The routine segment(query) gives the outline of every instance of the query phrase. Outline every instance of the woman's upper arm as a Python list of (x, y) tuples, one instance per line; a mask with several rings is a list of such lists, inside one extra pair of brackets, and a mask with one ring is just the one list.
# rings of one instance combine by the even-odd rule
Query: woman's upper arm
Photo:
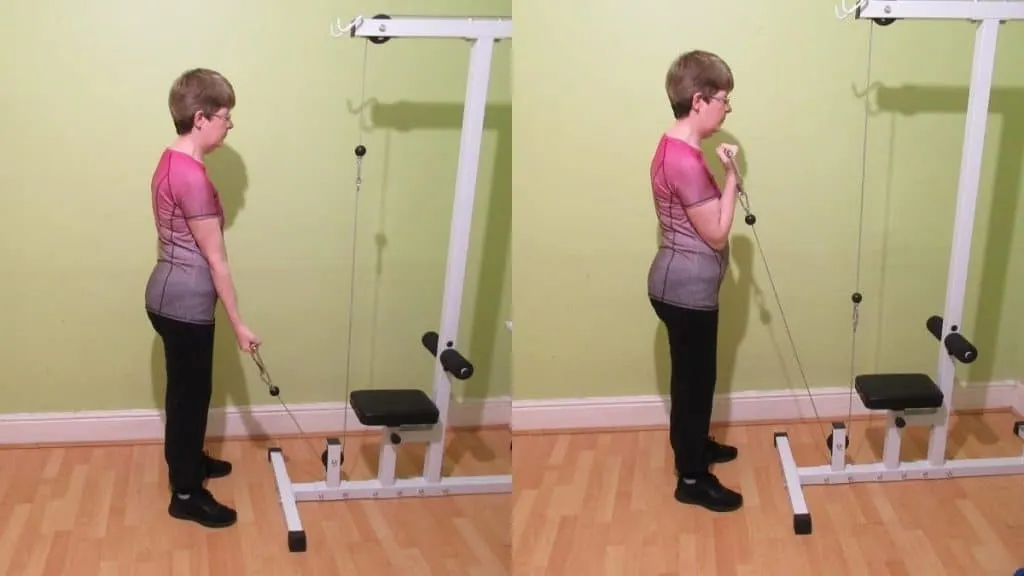
[(687, 216), (699, 236), (711, 247), (716, 250), (722, 250), (726, 244), (726, 239), (721, 226), (721, 204), (719, 198), (712, 198), (702, 203), (685, 208)]
[(667, 167), (674, 192), (682, 205), (688, 218), (697, 232), (712, 248), (721, 249), (724, 245), (725, 239), (721, 229), (721, 207), (719, 191), (709, 176), (703, 161), (688, 156), (674, 161)]
[(187, 224), (194, 239), (201, 252), (211, 267), (215, 269), (226, 261), (226, 252), (224, 245), (222, 232), (218, 218), (209, 216), (200, 216), (186, 219)]
[(202, 173), (191, 172), (180, 175), (173, 187), (176, 192), (176, 199), (189, 229), (196, 243), (206, 260), (214, 267), (227, 260), (220, 223), (220, 211), (212, 185)]

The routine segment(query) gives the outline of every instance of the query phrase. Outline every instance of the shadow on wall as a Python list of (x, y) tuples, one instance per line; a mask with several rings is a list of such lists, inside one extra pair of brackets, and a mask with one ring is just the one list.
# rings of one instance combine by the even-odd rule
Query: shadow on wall
[[(490, 186), (490, 201), (485, 219), (474, 219), (472, 229), (485, 228), (482, 251), (485, 256), (480, 268), (473, 328), (468, 342), (457, 346), (475, 366), (475, 373), (466, 385), (473, 388), (475, 398), (488, 398), (494, 383), (492, 379), (500, 380), (511, 386), (509, 361), (497, 357), (497, 334), (504, 321), (501, 305), (501, 294), (504, 285), (511, 239), (511, 208), (512, 104), (491, 104), (485, 107), (484, 131), (495, 130), (498, 135), (496, 154)], [(463, 103), (421, 103), (405, 101), (387, 103), (371, 100), (363, 105), (370, 107), (370, 125), (362, 128), (368, 132), (380, 128), (397, 131), (428, 130), (432, 129), (461, 130), (464, 107)], [(459, 462), (468, 449), (477, 461), (490, 461), (496, 456), (483, 442), (472, 442), (446, 454), (445, 462)], [(450, 410), (458, 410), (467, 426), (483, 422), (483, 413), (469, 414), (466, 405), (459, 405), (458, 397), (452, 393)], [(378, 279), (382, 271), (382, 252), (389, 242), (381, 226), (375, 236), (378, 253), (376, 272)], [(374, 323), (371, 350), (375, 348), (376, 334), (377, 298), (375, 289), (373, 308)], [(369, 444), (362, 455), (372, 465), (378, 454)], [(389, 138), (385, 138), (384, 166), (389, 166)], [(386, 184), (382, 193), (381, 203), (385, 202)], [(436, 330), (438, 326), (428, 326), (423, 331)], [(494, 370), (493, 366), (501, 366), (501, 374)], [(454, 173), (458, 166), (453, 164), (449, 169)], [(355, 109), (349, 108), (357, 114), (362, 108)]]
[[(470, 383), (477, 398), (489, 397), (488, 390), (492, 387), (491, 375), (509, 383), (511, 378), (505, 373), (497, 377), (491, 369), (493, 365), (507, 366), (507, 362), (496, 359), (496, 337), (504, 320), (501, 307), (501, 295), (508, 267), (507, 262), (511, 237), (511, 204), (512, 108), (510, 104), (488, 104), (485, 111), (484, 130), (495, 130), (498, 135), (495, 161), (490, 186), (490, 200), (486, 218), (473, 220), (473, 229), (485, 228), (482, 253), (487, 255), (480, 268), (473, 328), (468, 344), (460, 346), (477, 369)], [(381, 128), (398, 131), (441, 129), (446, 130), (460, 130), (462, 125), (463, 103), (421, 103), (402, 101), (387, 104), (370, 100), (370, 125), (363, 128), (369, 131)], [(381, 273), (380, 252), (389, 242), (382, 229), (377, 234), (378, 257), (377, 274)], [(437, 326), (429, 326), (422, 331), (437, 330)], [(454, 164), (450, 168), (453, 174), (458, 167)], [(377, 308), (375, 296), (374, 317)], [(478, 183), (478, 189), (485, 188)]]
[[(740, 344), (746, 335), (751, 303), (755, 303), (760, 309), (760, 322), (767, 326), (772, 318), (763, 292), (754, 279), (753, 268), (755, 264), (756, 248), (751, 237), (735, 235), (730, 239), (730, 262), (720, 290), (720, 316), (719, 321), (717, 394), (726, 393), (732, 388), (737, 352)], [(731, 143), (739, 145), (741, 152), (737, 159), (737, 167), (744, 179), (749, 172), (742, 146), (734, 135), (723, 130), (705, 141), (702, 145), (706, 161), (720, 185), (724, 180), (724, 170), (717, 158), (715, 148), (722, 143)], [(663, 323), (659, 322), (655, 332), (655, 361), (658, 393), (666, 397), (670, 392), (671, 360), (667, 332)], [(742, 209), (737, 205), (737, 214), (733, 229), (744, 225)], [(777, 353), (783, 358), (782, 350), (776, 342)], [(656, 226), (657, 238), (660, 238), (660, 230)]]
[[(995, 373), (995, 354), (1006, 291), (1012, 241), (1017, 215), (1024, 157), (1024, 109), (1020, 104), (1024, 99), (1024, 88), (1009, 88), (993, 87), (989, 107), (990, 115), (998, 116), (1001, 122), (989, 121), (988, 133), (1000, 128), (1000, 137), (995, 147), (987, 146), (984, 152), (986, 157), (997, 156), (993, 188), (994, 192), (988, 215), (988, 230), (981, 267), (981, 280), (977, 296), (978, 301), (975, 327), (965, 327), (964, 333), (978, 348), (978, 359), (967, 368), (969, 382), (987, 382), (1009, 376)], [(942, 86), (904, 86), (894, 87), (878, 84), (872, 87), (876, 98), (875, 114), (887, 112), (902, 115), (945, 113), (964, 115), (967, 108), (969, 88)], [(957, 180), (936, 193), (956, 195)], [(937, 300), (934, 313), (941, 316), (944, 302)], [(920, 323), (922, 337), (931, 338), (925, 330), (925, 317)], [(965, 302), (965, 309), (970, 310), (970, 300)], [(949, 230), (952, 235), (953, 223), (950, 219)], [(920, 141), (919, 146), (926, 147), (928, 143)]]
[[(240, 410), (247, 435), (252, 438), (263, 438), (267, 435), (248, 409), (251, 403), (242, 364), (243, 357), (222, 306), (218, 306), (216, 312), (217, 327), (215, 337), (212, 408), (235, 406)], [(218, 190), (225, 213), (225, 227), (230, 228), (234, 224), (245, 203), (245, 193), (248, 188), (248, 178), (245, 164), (239, 153), (226, 144), (206, 158), (207, 171)], [(158, 335), (154, 335), (152, 350), (152, 384), (155, 404), (162, 413), (166, 405), (166, 366), (162, 342)], [(207, 433), (209, 437), (222, 437), (226, 431), (226, 422), (220, 410), (211, 414)]]

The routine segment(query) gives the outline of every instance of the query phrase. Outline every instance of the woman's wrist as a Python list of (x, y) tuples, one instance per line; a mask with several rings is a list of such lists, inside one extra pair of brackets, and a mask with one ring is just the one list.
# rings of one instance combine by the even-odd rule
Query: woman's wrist
[(733, 169), (730, 168), (726, 170), (725, 177), (726, 186), (724, 187), (730, 192), (735, 192), (738, 182), (738, 176)]

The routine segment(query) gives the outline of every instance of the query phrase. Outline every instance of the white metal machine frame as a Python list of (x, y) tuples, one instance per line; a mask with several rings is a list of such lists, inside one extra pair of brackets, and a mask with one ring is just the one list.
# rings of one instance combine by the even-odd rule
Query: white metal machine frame
[[(938, 384), (925, 374), (890, 374), (860, 375), (855, 380), (857, 391), (866, 409), (887, 411), (887, 429), (882, 462), (852, 466), (845, 461), (848, 440), (844, 423), (835, 423), (830, 438), (831, 460), (827, 465), (801, 467), (797, 465), (786, 432), (777, 432), (774, 437), (794, 517), (794, 533), (811, 534), (811, 517), (804, 497), (803, 486), (952, 478), (973, 476), (1024, 475), (1024, 448), (1021, 456), (1000, 458), (947, 459), (946, 452), (949, 419), (955, 383), (955, 361), (970, 363), (976, 359), (977, 351), (961, 334), (962, 320), (971, 247), (999, 26), (1002, 22), (1024, 20), (1024, 0), (862, 0), (854, 6), (837, 10), (837, 16), (844, 18), (850, 15), (882, 25), (909, 19), (965, 20), (977, 24), (954, 221), (953, 238), (943, 316), (932, 316), (926, 323), (928, 329), (939, 342), (937, 373)], [(901, 429), (907, 425), (928, 426), (930, 431), (927, 459), (903, 462), (900, 457)], [(1024, 422), (1015, 422), (1013, 434), (1024, 441)]]
[[(268, 455), (273, 469), (281, 506), (287, 526), (289, 551), (296, 552), (306, 551), (306, 538), (297, 507), (298, 502), (441, 496), (512, 492), (512, 474), (481, 476), (442, 476), (443, 455), (451, 392), (451, 377), (465, 379), (472, 375), (473, 367), (454, 347), (458, 334), (466, 265), (478, 175), (480, 153), (494, 46), (498, 42), (512, 37), (512, 18), (445, 18), (378, 15), (372, 18), (358, 17), (332, 33), (336, 36), (363, 37), (378, 45), (394, 38), (464, 39), (471, 44), (440, 324), (438, 332), (429, 332), (423, 336), (424, 346), (434, 355), (433, 398), (417, 390), (358, 390), (350, 393), (350, 406), (363, 424), (381, 427), (381, 442), (377, 478), (355, 482), (342, 478), (343, 447), (337, 438), (328, 439), (324, 457), (325, 480), (303, 483), (293, 482), (289, 476), (281, 448), (271, 448)], [(427, 443), (427, 447), (422, 476), (407, 479), (395, 478), (397, 447), (401, 443)], [(355, 153), (361, 157), (365, 150), (360, 145)]]

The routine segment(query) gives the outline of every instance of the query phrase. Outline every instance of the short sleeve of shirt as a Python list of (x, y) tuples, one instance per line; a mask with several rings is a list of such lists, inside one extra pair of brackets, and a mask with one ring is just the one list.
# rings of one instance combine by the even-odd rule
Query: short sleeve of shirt
[(179, 206), (186, 220), (190, 219), (219, 216), (218, 204), (213, 187), (202, 168), (179, 162), (178, 165), (172, 165), (170, 172), (170, 189), (175, 201)]
[(697, 152), (673, 147), (666, 151), (664, 162), (665, 177), (672, 190), (684, 207), (694, 207), (719, 196), (719, 191), (704, 162)]

